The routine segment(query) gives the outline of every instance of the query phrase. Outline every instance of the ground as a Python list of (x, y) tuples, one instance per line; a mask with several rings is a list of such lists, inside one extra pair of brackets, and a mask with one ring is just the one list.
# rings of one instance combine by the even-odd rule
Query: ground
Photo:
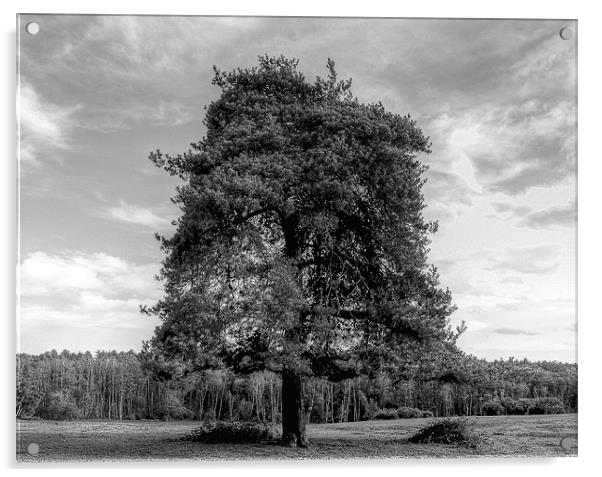
[[(148, 421), (45, 421), (36, 420), (17, 421), (17, 462), (114, 460), (127, 461), (137, 460), (282, 459), (307, 458), (311, 459), (386, 458), (409, 458), (497, 456), (558, 456), (577, 455), (577, 414), (558, 415), (475, 417), (475, 430), (491, 442), (476, 449), (461, 446), (434, 444), (409, 444), (406, 439), (432, 419), (408, 419), (332, 424), (310, 424), (307, 430), (311, 445), (310, 449), (290, 449), (268, 444), (205, 444), (183, 441), (180, 438), (198, 426), (197, 422), (175, 421), (170, 422)], [(560, 442), (565, 436), (569, 438), (562, 447)], [(36, 454), (36, 443), (39, 449)]]

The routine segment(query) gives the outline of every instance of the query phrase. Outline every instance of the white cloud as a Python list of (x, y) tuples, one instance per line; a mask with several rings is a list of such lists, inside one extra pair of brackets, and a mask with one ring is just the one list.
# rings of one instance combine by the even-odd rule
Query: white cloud
[(118, 206), (110, 206), (106, 207), (103, 213), (104, 216), (118, 221), (130, 223), (138, 225), (142, 225), (153, 229), (164, 228), (170, 224), (171, 219), (160, 213), (149, 208), (130, 204), (120, 199)]
[(455, 321), (464, 320), (468, 328), (460, 340), (460, 346), (466, 351), (488, 359), (513, 356), (521, 357), (537, 355), (541, 359), (555, 359), (575, 361), (575, 346), (563, 344), (573, 342), (575, 337), (574, 325), (576, 317), (574, 301), (570, 299), (548, 299), (544, 301), (526, 299), (512, 303), (502, 303), (462, 308), (456, 314)]
[[(158, 270), (158, 264), (135, 264), (109, 254), (74, 252), (54, 255), (39, 251), (27, 255), (20, 266), (20, 290), (21, 302), (19, 314), (22, 345), (27, 347), (27, 351), (34, 349), (41, 352), (52, 347), (63, 347), (73, 350), (106, 348), (110, 335), (121, 350), (136, 347), (140, 340), (150, 338), (157, 320), (141, 314), (139, 308), (141, 304), (151, 305), (160, 297), (160, 283), (153, 279)], [(101, 337), (103, 341), (98, 341), (95, 337)], [(47, 341), (52, 335), (52, 342)]]
[(142, 124), (147, 124), (153, 127), (174, 127), (189, 123), (194, 120), (200, 121), (201, 114), (196, 108), (173, 101), (160, 100), (149, 104), (131, 104), (128, 108), (118, 107), (96, 107), (82, 115), (80, 125), (84, 128), (100, 132), (108, 132), (138, 127)]
[(558, 259), (559, 252), (557, 248), (553, 246), (536, 246), (527, 248), (508, 250), (504, 254), (492, 259), (491, 270), (498, 270), (524, 274), (537, 274), (548, 273), (554, 270), (559, 266)]
[(568, 101), (552, 102), (531, 101), (512, 107), (496, 104), (485, 104), (457, 116), (443, 115), (432, 123), (439, 136), (446, 138), (444, 144), (439, 144), (441, 156), (457, 158), (453, 167), (460, 167), (459, 159), (469, 159), (472, 166), (469, 170), (461, 170), (462, 176), (474, 189), (479, 190), (479, 184), (492, 192), (501, 192), (513, 195), (523, 192), (533, 186), (546, 186), (558, 183), (574, 175), (574, 127), (575, 123), (574, 104)]
[(60, 160), (56, 154), (56, 150), (64, 150), (69, 148), (69, 135), (74, 125), (73, 115), (78, 107), (64, 107), (45, 101), (30, 83), (22, 78), (19, 90), (18, 105), (18, 117), (20, 128), (20, 158), (23, 163), (37, 165), (49, 159)]
[(87, 290), (98, 289), (102, 287), (102, 282), (99, 277), (99, 265), (105, 257), (101, 254), (91, 257), (77, 255), (69, 258), (48, 254), (44, 252), (35, 252), (28, 255), (22, 263), (20, 268), (21, 284), (21, 293), (27, 295), (45, 295), (55, 293), (58, 289), (66, 292), (74, 290)]
[(158, 265), (152, 264), (146, 264), (142, 265), (130, 263), (120, 258), (102, 253), (95, 253), (87, 254), (79, 252), (52, 255), (42, 251), (37, 251), (27, 255), (20, 265), (20, 295), (25, 296), (78, 296), (88, 300), (92, 297), (100, 294), (104, 297), (124, 296), (128, 298), (144, 298), (156, 296), (159, 285), (154, 278), (158, 270)]

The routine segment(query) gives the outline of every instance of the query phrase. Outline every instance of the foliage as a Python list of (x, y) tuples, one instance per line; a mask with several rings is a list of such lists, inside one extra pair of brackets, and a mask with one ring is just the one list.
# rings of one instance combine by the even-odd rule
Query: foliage
[[(55, 393), (62, 393), (63, 398), (77, 407), (78, 413), (69, 413), (74, 417), (84, 419), (232, 419), (280, 422), (280, 376), (270, 372), (259, 372), (240, 376), (228, 370), (218, 370), (188, 373), (174, 368), (170, 362), (155, 361), (148, 367), (149, 355), (123, 352), (74, 353), (52, 351), (37, 356), (21, 354), (17, 358), (17, 417), (47, 417)], [(577, 366), (573, 364), (511, 360), (489, 362), (465, 355), (455, 366), (463, 376), (462, 382), (450, 382), (438, 379), (423, 366), (403, 376), (382, 374), (358, 377), (335, 383), (324, 379), (312, 378), (303, 383), (305, 408), (310, 422), (341, 422), (367, 420), (382, 408), (396, 409), (403, 407), (429, 410), (436, 416), (471, 415), (485, 414), (483, 407), (490, 401), (498, 401), (504, 408), (503, 414), (526, 414), (534, 412), (575, 412), (577, 408)]]
[(408, 440), (412, 443), (424, 443), (457, 444), (466, 445), (470, 447), (477, 447), (487, 441), (474, 431), (475, 423), (465, 418), (445, 418), (425, 426)]
[(397, 409), (391, 408), (387, 408), (381, 409), (372, 415), (372, 419), (379, 420), (389, 420), (401, 418), (414, 418), (433, 417), (433, 413), (430, 411), (422, 411), (422, 410), (405, 406), (402, 406)]
[(504, 414), (505, 409), (499, 401), (491, 401), (483, 404), (482, 409), (482, 414), (492, 416), (495, 415), (500, 415)]
[(427, 263), (428, 243), (437, 225), (423, 219), (423, 165), (417, 156), (430, 152), (430, 143), (412, 118), (387, 112), (381, 104), (361, 104), (350, 92), (351, 81), (338, 81), (332, 60), (328, 62), (329, 76), (309, 83), (299, 69), (297, 60), (264, 56), (257, 67), (226, 72), (215, 70), (214, 82), (222, 94), (208, 106), (205, 120), (206, 136), (177, 157), (151, 152), (150, 159), (158, 166), (185, 180), (173, 200), (183, 210), (173, 237), (159, 237), (165, 258), (160, 276), (165, 282), (165, 297), (145, 312), (159, 316), (162, 322), (151, 344), (158, 352), (198, 370), (227, 366), (239, 374), (267, 369), (278, 373), (287, 367), (297, 373), (338, 381), (393, 364), (418, 345), (453, 341), (457, 335), (448, 328), (448, 318), (453, 309), (450, 292), (439, 288), (437, 270)]
[(529, 408), (529, 414), (558, 414), (566, 412), (565, 406), (563, 404), (558, 398), (554, 397), (547, 397), (535, 399), (531, 406)]
[(257, 422), (221, 421), (213, 421), (215, 422), (206, 423), (193, 432), (183, 438), (186, 440), (205, 443), (263, 443), (267, 441), (274, 441), (279, 438), (279, 433), (274, 427), (265, 423)]
[(397, 410), (388, 408), (386, 409), (381, 409), (376, 412), (373, 416), (372, 419), (377, 420), (388, 420), (397, 419), (400, 417), (397, 412)]
[(504, 414), (511, 415), (540, 414), (560, 414), (566, 412), (566, 407), (560, 399), (556, 397), (541, 397), (537, 398), (514, 400), (506, 398), (501, 400), (490, 401), (483, 404), (483, 414), (488, 415), (500, 415)]
[(517, 400), (509, 398), (501, 399), (500, 403), (504, 410), (504, 414), (511, 415), (523, 415), (528, 414), (529, 408), (530, 407), (529, 400), (525, 399), (521, 399)]
[(47, 405), (42, 416), (47, 419), (58, 420), (71, 420), (76, 419), (80, 416), (80, 412), (71, 396), (70, 396), (68, 392), (57, 391), (50, 394)]
[[(425, 411), (418, 409), (405, 406), (403, 406), (397, 409), (397, 413), (400, 418), (420, 418), (424, 417)], [(431, 415), (432, 417), (432, 412)]]

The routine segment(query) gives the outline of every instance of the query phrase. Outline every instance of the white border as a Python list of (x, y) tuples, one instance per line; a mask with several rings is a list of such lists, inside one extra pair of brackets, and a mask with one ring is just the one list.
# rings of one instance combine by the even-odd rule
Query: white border
[[(596, 459), (601, 440), (598, 426), (600, 418), (600, 341), (602, 337), (600, 305), (601, 261), (600, 193), (602, 177), (600, 146), (600, 90), (602, 83), (600, 72), (600, 56), (602, 17), (596, 3), (576, 0), (535, 2), (510, 0), (495, 2), (454, 0), (397, 2), (373, 0), (369, 2), (361, 1), (330, 2), (311, 0), (296, 2), (254, 0), (250, 1), (190, 2), (176, 0), (127, 3), (122, 0), (110, 0), (82, 2), (73, 0), (27, 1), (5, 0), (2, 4), (2, 13), (4, 65), (1, 77), (6, 107), (1, 119), (4, 145), (2, 213), (4, 224), (1, 270), (4, 335), (6, 366), (4, 375), (8, 381), (0, 394), (6, 422), (3, 434), (4, 467), (14, 468), (14, 369), (15, 335), (14, 318), (15, 304), (16, 218), (15, 111), (14, 106), (15, 78), (15, 13), (205, 14), (209, 15), (346, 16), (490, 18), (544, 18), (579, 19), (579, 263), (578, 267), (580, 415), (579, 442), (579, 457), (571, 459), (483, 460), (373, 461), (215, 464), (181, 465), (172, 464), (137, 467), (146, 474), (161, 475), (170, 467), (178, 467), (178, 472), (189, 470), (196, 473), (213, 474), (264, 475), (268, 473), (294, 475), (337, 472), (362, 476), (371, 471), (392, 475), (417, 471), (424, 475), (506, 475), (511, 472), (565, 476), (568, 472), (590, 474), (589, 469), (600, 467)], [(66, 469), (58, 465), (39, 469), (46, 474), (81, 474), (81, 465), (69, 465)], [(86, 473), (102, 475), (106, 472), (106, 465), (86, 466)], [(126, 464), (109, 464), (112, 472), (132, 472)], [(25, 474), (36, 471), (27, 467)]]

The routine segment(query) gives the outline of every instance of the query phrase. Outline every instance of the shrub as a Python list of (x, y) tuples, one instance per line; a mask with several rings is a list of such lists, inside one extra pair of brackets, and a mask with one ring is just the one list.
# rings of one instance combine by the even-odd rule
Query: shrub
[(69, 394), (60, 392), (55, 392), (50, 394), (47, 405), (43, 413), (43, 417), (47, 419), (58, 420), (72, 420), (80, 417), (80, 412), (75, 402)]
[(259, 443), (273, 441), (279, 438), (280, 436), (277, 430), (266, 423), (256, 422), (222, 421), (216, 421), (209, 423), (205, 423), (199, 428), (194, 431), (183, 438), (183, 440), (206, 443)]
[(379, 413), (380, 412), (380, 408), (374, 399), (370, 398), (365, 405), (364, 418), (369, 420), (371, 419), (375, 419), (375, 415)]
[(474, 423), (466, 419), (458, 418), (444, 418), (437, 421), (424, 427), (408, 440), (412, 443), (425, 443), (458, 444), (466, 445), (470, 447), (475, 447), (488, 442), (474, 431)]
[(420, 410), (415, 408), (407, 407), (404, 406), (397, 409), (397, 411), (398, 417), (403, 418), (419, 418), (423, 417), (423, 411)]
[(518, 400), (518, 403), (517, 407), (523, 411), (523, 414), (529, 414), (529, 412), (533, 406), (535, 399), (526, 398), (522, 398)]
[(244, 398), (242, 398), (238, 405), (238, 414), (240, 418), (244, 421), (250, 420), (252, 416), (253, 410), (253, 403)]
[(434, 416), (433, 412), (429, 411), (422, 411), (422, 417), (425, 418), (433, 418)]
[(504, 409), (504, 414), (512, 415), (525, 414), (525, 408), (516, 400), (507, 398), (501, 400), (500, 403)]
[(548, 397), (546, 398), (541, 398), (535, 399), (529, 411), (530, 414), (556, 414), (565, 413), (566, 409), (564, 405), (560, 399), (555, 397)]
[(490, 401), (483, 404), (482, 409), (482, 414), (489, 416), (500, 415), (504, 414), (504, 408), (499, 401)]
[(396, 409), (380, 409), (373, 415), (372, 419), (379, 420), (387, 420), (398, 419), (399, 417), (398, 413)]

